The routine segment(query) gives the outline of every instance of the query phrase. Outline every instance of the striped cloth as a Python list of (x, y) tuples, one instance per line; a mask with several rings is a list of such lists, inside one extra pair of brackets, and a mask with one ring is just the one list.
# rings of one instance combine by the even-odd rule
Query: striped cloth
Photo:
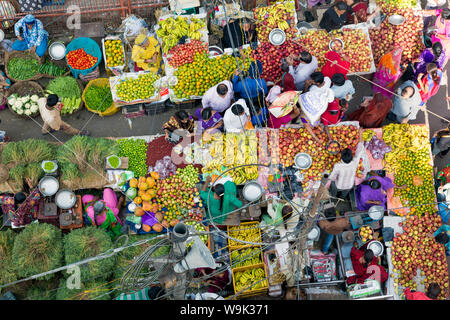
[(149, 296), (149, 288), (147, 288), (140, 290), (140, 291), (129, 294), (125, 294), (123, 293), (116, 297), (116, 300), (151, 300)]

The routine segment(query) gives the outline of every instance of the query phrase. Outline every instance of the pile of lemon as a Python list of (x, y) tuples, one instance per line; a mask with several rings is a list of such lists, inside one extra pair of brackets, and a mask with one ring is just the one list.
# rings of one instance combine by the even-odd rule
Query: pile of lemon
[(141, 74), (136, 78), (129, 77), (119, 83), (117, 87), (117, 91), (116, 95), (120, 100), (128, 102), (138, 100), (145, 100), (150, 98), (154, 95), (155, 89), (153, 84), (158, 78), (157, 74), (149, 73)]
[[(193, 62), (184, 65), (177, 69), (174, 74), (178, 79), (178, 83), (173, 89), (177, 98), (182, 99), (189, 99), (193, 96), (199, 97), (204, 95), (204, 94), (208, 89), (225, 80), (230, 80), (237, 68), (237, 63), (235, 57), (230, 55), (223, 55), (217, 58), (210, 58), (208, 54), (197, 53)], [(244, 60), (242, 57), (238, 59), (240, 69), (247, 71), (252, 61), (250, 57), (250, 51), (245, 50), (244, 53)]]
[(124, 57), (123, 48), (121, 40), (105, 40), (105, 51), (107, 66), (112, 67), (121, 66), (125, 64)]

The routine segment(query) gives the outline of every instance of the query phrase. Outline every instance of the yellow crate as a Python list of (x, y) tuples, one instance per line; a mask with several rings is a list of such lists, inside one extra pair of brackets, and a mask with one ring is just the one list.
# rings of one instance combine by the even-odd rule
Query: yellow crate
[[(235, 276), (235, 272), (239, 272), (245, 271), (249, 269), (263, 268), (265, 273), (263, 277), (267, 278), (267, 269), (265, 263), (255, 265), (251, 266), (246, 266), (234, 269), (232, 269), (232, 273), (233, 287), (236, 295), (239, 291), (236, 290)], [(235, 297), (236, 299), (249, 297), (254, 296), (256, 296), (267, 293), (268, 289), (268, 286), (265, 286), (265, 287), (254, 289), (253, 290), (249, 289), (240, 294), (238, 295), (240, 296)], [(268, 284), (268, 278), (267, 280), (266, 278), (267, 282)]]
[[(261, 242), (261, 231), (259, 227), (258, 228), (259, 222), (245, 222), (243, 223), (242, 223), (238, 226), (227, 226), (227, 234), (234, 238), (240, 239), (242, 239), (233, 235), (229, 233), (231, 232), (233, 228), (244, 229), (252, 228), (253, 225), (258, 231), (258, 235), (257, 239), (253, 239), (256, 240), (251, 242)], [(230, 250), (240, 249), (254, 246), (256, 245), (248, 244), (244, 244), (238, 245), (233, 242), (233, 244), (229, 238), (228, 240), (228, 245)]]
[[(259, 259), (260, 257), (261, 262), (257, 264), (264, 263), (262, 248), (261, 246), (250, 246), (252, 247), (242, 248), (244, 249), (251, 248), (257, 250), (261, 250), (259, 254)], [(243, 249), (235, 249), (231, 250), (229, 247), (230, 262), (232, 266), (234, 262), (237, 262), (231, 258), (231, 253), (234, 251), (241, 250)], [(236, 267), (235, 269), (239, 268), (243, 268), (241, 267)], [(252, 256), (253, 259), (256, 256)], [(250, 266), (255, 266), (253, 265), (247, 265)], [(241, 258), (243, 258), (242, 256)], [(255, 265), (257, 265), (256, 263)]]

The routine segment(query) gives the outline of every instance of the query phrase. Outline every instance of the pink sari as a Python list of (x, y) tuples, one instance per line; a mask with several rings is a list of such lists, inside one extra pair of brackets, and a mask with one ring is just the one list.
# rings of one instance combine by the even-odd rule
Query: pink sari
[[(384, 55), (380, 60), (378, 64), (376, 73), (374, 75), (373, 82), (378, 85), (373, 85), (373, 90), (374, 94), (379, 92), (388, 98), (391, 98), (393, 94), (392, 93), (396, 82), (401, 75), (400, 65), (403, 48), (397, 48)], [(381, 86), (382, 88), (378, 87)]]

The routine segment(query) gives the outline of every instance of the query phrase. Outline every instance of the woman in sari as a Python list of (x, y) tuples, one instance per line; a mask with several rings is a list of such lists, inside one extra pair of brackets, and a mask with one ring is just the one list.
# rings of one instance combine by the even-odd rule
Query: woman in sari
[(383, 121), (386, 117), (392, 107), (392, 103), (390, 99), (378, 92), (371, 99), (367, 99), (361, 104), (360, 108), (349, 114), (347, 117), (350, 121), (358, 121), (361, 127), (366, 128), (375, 128), (380, 127)]
[(442, 77), (442, 70), (438, 69), (436, 63), (429, 63), (426, 68), (428, 70), (426, 75), (422, 73), (418, 75), (417, 81), (418, 81), (419, 92), (422, 100), (422, 106), (433, 96), (438, 92), (440, 85)]
[(326, 62), (321, 71), (324, 77), (332, 78), (334, 74), (340, 73), (344, 75), (345, 79), (347, 79), (347, 74), (351, 64), (348, 62), (349, 58), (340, 55), (339, 53), (333, 51), (329, 51), (325, 54)]
[(439, 42), (440, 41), (446, 52), (450, 52), (450, 9), (446, 8), (444, 9), (432, 10), (428, 11), (426, 10), (423, 12), (431, 14), (438, 16), (435, 23), (436, 30), (436, 34), (431, 36), (432, 43)]
[(412, 62), (416, 62), (414, 65), (414, 81), (417, 82), (418, 75), (422, 73), (427, 73), (426, 68), (429, 63), (435, 63), (438, 69), (442, 69), (446, 62), (447, 58), (445, 50), (440, 42), (436, 42), (432, 44), (432, 48), (428, 48), (424, 50), (419, 58)]
[(197, 120), (201, 122), (201, 128), (203, 131), (210, 132), (217, 130), (221, 130), (223, 127), (223, 119), (219, 112), (216, 111), (211, 108), (212, 107), (208, 107), (203, 109), (199, 108), (195, 111), (195, 116)]
[(380, 93), (390, 99), (395, 85), (397, 81), (401, 75), (400, 65), (401, 61), (401, 57), (403, 49), (401, 48), (396, 48), (382, 57), (378, 63), (377, 70), (374, 76), (373, 82), (378, 85), (373, 85), (373, 93)]
[(386, 177), (376, 176), (372, 176), (357, 186), (355, 193), (357, 206), (358, 210), (362, 211), (366, 211), (370, 209), (374, 205), (382, 206), (386, 208), (387, 196), (386, 198), (387, 190), (395, 186), (390, 178)]
[(172, 139), (176, 133), (175, 131), (180, 130), (187, 130), (190, 135), (194, 132), (195, 122), (191, 116), (185, 111), (182, 110), (177, 112), (170, 118), (168, 122), (164, 123), (163, 128), (167, 140), (175, 140), (177, 139)]

